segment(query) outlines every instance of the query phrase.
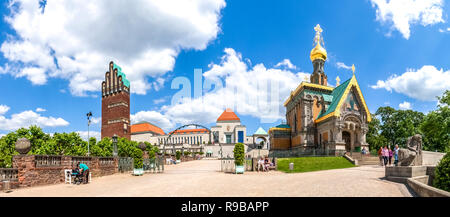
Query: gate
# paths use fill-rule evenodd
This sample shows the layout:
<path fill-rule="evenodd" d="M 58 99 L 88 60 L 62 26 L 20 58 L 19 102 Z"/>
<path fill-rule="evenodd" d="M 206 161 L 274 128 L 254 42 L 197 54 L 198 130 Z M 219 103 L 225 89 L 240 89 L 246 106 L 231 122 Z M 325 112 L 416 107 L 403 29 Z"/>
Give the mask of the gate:
<path fill-rule="evenodd" d="M 144 159 L 143 162 L 143 168 L 145 172 L 156 172 L 160 173 L 164 171 L 164 160 L 163 156 L 155 156 L 154 158 L 148 159 Z"/>
<path fill-rule="evenodd" d="M 132 171 L 134 168 L 134 159 L 130 157 L 120 157 L 118 161 L 118 168 L 119 172 L 125 172 Z"/>

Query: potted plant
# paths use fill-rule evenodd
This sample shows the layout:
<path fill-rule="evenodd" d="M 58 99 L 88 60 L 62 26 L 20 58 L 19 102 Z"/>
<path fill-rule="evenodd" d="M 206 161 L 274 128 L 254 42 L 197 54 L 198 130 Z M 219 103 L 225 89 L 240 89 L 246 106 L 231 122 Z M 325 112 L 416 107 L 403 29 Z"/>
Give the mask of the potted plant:
<path fill-rule="evenodd" d="M 181 152 L 180 151 L 176 151 L 176 162 L 177 164 L 182 162 L 181 161 L 180 159 L 181 157 Z"/>
<path fill-rule="evenodd" d="M 245 169 L 244 166 L 244 156 L 245 152 L 244 148 L 244 144 L 240 143 L 237 143 L 235 146 L 233 151 L 234 155 L 235 164 L 236 170 L 236 174 L 239 174 L 237 173 L 243 174 Z"/>

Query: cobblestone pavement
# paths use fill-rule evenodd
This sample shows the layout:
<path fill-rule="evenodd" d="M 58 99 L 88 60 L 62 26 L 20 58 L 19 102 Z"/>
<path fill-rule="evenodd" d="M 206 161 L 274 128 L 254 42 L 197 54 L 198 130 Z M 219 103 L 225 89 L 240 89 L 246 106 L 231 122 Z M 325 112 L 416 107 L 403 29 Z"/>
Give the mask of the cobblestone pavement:
<path fill-rule="evenodd" d="M 158 197 L 163 196 L 199 197 L 204 196 L 226 196 L 235 197 L 245 196 L 249 197 L 262 196 L 271 196 L 275 197 L 284 196 L 290 197 L 305 196 L 316 196 L 321 197 L 334 196 L 339 197 L 343 196 L 356 197 L 363 196 L 374 197 L 412 197 L 405 185 L 391 182 L 383 179 L 384 169 L 379 166 L 364 166 L 352 168 L 302 173 L 288 174 L 276 171 L 266 172 L 247 172 L 243 174 L 227 174 L 219 172 L 220 168 L 220 160 L 202 160 L 198 161 L 185 162 L 181 164 L 166 166 L 163 174 L 146 174 L 142 176 L 132 176 L 128 174 L 118 174 L 109 176 L 94 178 L 90 184 L 84 185 L 75 185 L 63 184 L 17 189 L 9 193 L 0 193 L 0 197 L 27 196 L 39 197 L 44 196 L 71 196 L 78 197 L 91 196 L 95 197 L 100 196 L 154 196 Z"/>

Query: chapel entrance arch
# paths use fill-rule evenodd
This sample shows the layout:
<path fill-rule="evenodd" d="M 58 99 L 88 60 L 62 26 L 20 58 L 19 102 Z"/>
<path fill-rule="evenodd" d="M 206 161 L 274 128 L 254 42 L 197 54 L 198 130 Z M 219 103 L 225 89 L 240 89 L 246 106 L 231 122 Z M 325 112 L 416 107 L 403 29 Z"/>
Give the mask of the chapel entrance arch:
<path fill-rule="evenodd" d="M 342 139 L 345 143 L 345 147 L 346 151 L 351 151 L 351 133 L 347 131 L 343 131 L 342 134 Z"/>

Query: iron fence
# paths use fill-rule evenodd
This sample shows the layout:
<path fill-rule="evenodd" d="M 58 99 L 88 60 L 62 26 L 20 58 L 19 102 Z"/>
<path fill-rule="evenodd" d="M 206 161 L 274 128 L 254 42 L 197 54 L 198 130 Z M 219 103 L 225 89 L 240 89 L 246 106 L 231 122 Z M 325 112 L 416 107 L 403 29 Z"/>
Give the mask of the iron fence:
<path fill-rule="evenodd" d="M 119 172 L 125 172 L 132 171 L 134 168 L 134 159 L 130 157 L 120 157 L 118 160 L 118 168 Z"/>
<path fill-rule="evenodd" d="M 234 158 L 221 158 L 221 171 L 227 173 L 234 173 L 236 168 L 235 162 Z M 252 158 L 246 158 L 244 161 L 244 165 L 245 171 L 253 171 L 253 162 Z"/>
<path fill-rule="evenodd" d="M 316 157 L 337 156 L 343 156 L 346 152 L 345 150 L 341 150 L 323 149 L 292 149 L 288 150 L 271 150 L 269 153 L 269 157 L 274 158 L 281 158 L 300 157 Z"/>
<path fill-rule="evenodd" d="M 156 157 L 149 159 L 144 159 L 143 162 L 143 167 L 144 171 L 149 172 L 157 172 L 159 173 L 164 171 L 164 158 L 161 156 L 156 156 Z"/>

